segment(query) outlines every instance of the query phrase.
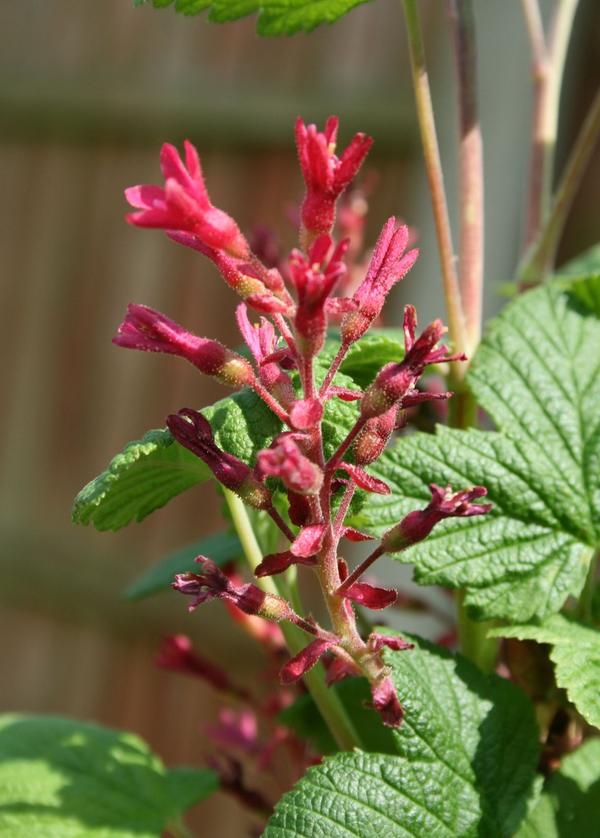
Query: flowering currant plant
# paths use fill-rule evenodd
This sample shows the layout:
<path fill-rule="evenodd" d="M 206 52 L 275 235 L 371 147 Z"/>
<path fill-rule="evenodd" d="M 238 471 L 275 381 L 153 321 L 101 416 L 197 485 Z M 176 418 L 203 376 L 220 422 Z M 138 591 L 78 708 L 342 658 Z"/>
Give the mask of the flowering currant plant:
<path fill-rule="evenodd" d="M 167 590 L 190 610 L 190 635 L 168 635 L 158 649 L 158 666 L 202 681 L 222 699 L 218 718 L 197 727 L 200 768 L 167 768 L 137 737 L 63 719 L 1 718 L 0 727 L 12 744 L 0 767 L 0 790 L 5 770 L 14 834 L 40 835 L 189 836 L 181 814 L 217 789 L 239 801 L 265 838 L 334 838 L 413 835 L 421 838 L 596 837 L 600 781 L 600 588 L 597 581 L 600 522 L 600 264 L 598 246 L 557 269 L 554 263 L 563 225 L 600 128 L 600 95 L 596 97 L 554 188 L 554 152 L 564 51 L 578 3 L 557 0 L 547 35 L 535 0 L 522 0 L 532 51 L 534 114 L 523 251 L 510 287 L 512 300 L 482 329 L 484 223 L 482 141 L 477 109 L 475 24 L 471 0 L 446 0 L 456 59 L 459 126 L 460 243 L 455 258 L 416 0 L 403 0 L 417 110 L 435 222 L 446 316 L 419 330 L 414 306 L 405 305 L 400 327 L 384 303 L 401 279 L 410 297 L 411 270 L 418 258 L 415 232 L 394 216 L 385 221 L 374 244 L 364 240 L 369 183 L 360 173 L 373 141 L 362 132 L 340 143 L 336 115 L 321 128 L 298 117 L 294 134 L 305 190 L 299 209 L 297 247 L 286 255 L 264 228 L 247 235 L 226 211 L 212 205 L 195 145 L 161 147 L 162 184 L 127 188 L 130 225 L 161 230 L 175 243 L 202 255 L 240 299 L 235 310 L 241 345 L 229 348 L 138 302 L 130 303 L 113 340 L 118 347 L 179 356 L 232 391 L 213 406 L 183 406 L 165 418 L 165 426 L 131 443 L 75 498 L 74 521 L 110 531 L 140 520 L 194 486 L 211 480 L 224 499 L 226 527 L 149 569 L 126 593 L 132 600 Z M 190 14 L 203 10 L 220 22 L 257 10 L 262 34 L 292 33 L 338 17 L 361 0 L 265 0 L 248 4 L 177 0 L 175 10 Z M 240 677 L 235 661 L 216 663 L 206 628 L 197 633 L 200 608 L 223 608 L 261 650 L 264 667 L 251 686 Z M 34 808 L 20 760 L 41 757 L 31 743 L 43 742 L 43 809 Z M 411 565 L 416 584 L 438 588 L 420 595 L 394 577 L 390 560 Z M 425 611 L 435 643 L 408 630 Z M 57 788 L 73 792 L 56 806 Z M 79 748 L 76 771 L 70 749 Z"/>

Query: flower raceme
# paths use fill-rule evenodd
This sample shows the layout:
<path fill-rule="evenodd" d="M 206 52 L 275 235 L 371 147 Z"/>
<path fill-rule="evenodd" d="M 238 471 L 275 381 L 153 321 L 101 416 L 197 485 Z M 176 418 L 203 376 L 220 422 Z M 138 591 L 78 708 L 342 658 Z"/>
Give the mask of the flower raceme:
<path fill-rule="evenodd" d="M 389 487 L 364 469 L 381 455 L 408 408 L 426 399 L 448 399 L 452 393 L 416 389 L 427 366 L 465 360 L 438 343 L 446 330 L 438 319 L 416 336 L 416 310 L 407 305 L 404 316 L 405 356 L 385 365 L 365 391 L 336 385 L 335 375 L 351 346 L 377 321 L 391 288 L 408 273 L 419 253 L 407 249 L 409 231 L 393 217 L 384 224 L 363 279 L 352 296 L 344 296 L 341 281 L 346 271 L 347 241 L 336 242 L 333 229 L 337 200 L 358 170 L 372 142 L 359 133 L 339 158 L 335 155 L 338 121 L 332 116 L 322 132 L 298 120 L 295 134 L 307 191 L 301 209 L 300 247 L 274 267 L 263 264 L 233 220 L 209 203 L 196 150 L 186 142 L 185 166 L 173 146 L 164 146 L 160 157 L 166 187 L 135 187 L 127 192 L 129 201 L 141 210 L 128 218 L 134 224 L 164 228 L 172 239 L 202 254 L 216 264 L 224 279 L 244 300 L 237 308 L 237 322 L 252 362 L 213 340 L 197 337 L 163 315 L 143 306 L 131 305 L 114 341 L 123 347 L 178 355 L 233 388 L 251 387 L 280 420 L 281 430 L 270 446 L 259 452 L 255 462 L 244 462 L 218 446 L 209 421 L 195 410 L 185 409 L 168 417 L 167 426 L 176 440 L 206 463 L 217 481 L 249 505 L 267 512 L 288 542 L 278 551 L 265 556 L 255 570 L 255 577 L 276 576 L 295 565 L 317 574 L 331 622 L 331 630 L 298 613 L 283 597 L 274 594 L 259 585 L 228 578 L 208 557 L 198 557 L 199 572 L 178 575 L 172 587 L 192 599 L 191 609 L 217 598 L 246 620 L 290 621 L 308 635 L 310 643 L 284 666 L 280 676 L 285 684 L 298 679 L 323 657 L 331 684 L 348 675 L 362 674 L 370 682 L 373 704 L 385 725 L 397 727 L 403 713 L 381 652 L 386 645 L 397 651 L 411 647 L 397 638 L 373 634 L 364 641 L 356 625 L 355 606 L 382 610 L 396 601 L 397 592 L 374 585 L 362 575 L 382 554 L 400 551 L 428 536 L 435 525 L 445 518 L 485 514 L 491 506 L 476 502 L 486 494 L 483 486 L 456 491 L 431 485 L 432 500 L 425 508 L 412 512 L 386 533 L 369 557 L 350 573 L 340 554 L 340 540 L 363 541 L 372 538 L 348 526 L 346 520 L 355 492 L 389 493 Z M 322 423 L 329 400 L 338 399 L 357 403 L 356 422 L 331 456 L 326 457 Z M 340 323 L 341 345 L 318 389 L 315 380 L 315 358 L 322 350 L 332 319 Z M 285 514 L 274 503 L 273 498 L 288 496 Z M 258 323 L 250 320 L 250 308 L 260 313 Z M 180 655 L 184 669 L 190 661 Z"/>

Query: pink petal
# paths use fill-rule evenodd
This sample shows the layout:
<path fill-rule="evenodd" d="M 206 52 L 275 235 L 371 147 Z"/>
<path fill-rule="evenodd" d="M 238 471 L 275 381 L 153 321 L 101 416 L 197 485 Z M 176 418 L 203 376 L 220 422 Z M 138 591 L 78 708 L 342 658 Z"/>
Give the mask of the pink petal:
<path fill-rule="evenodd" d="M 318 399 L 305 399 L 295 401 L 290 410 L 290 418 L 293 426 L 299 430 L 304 430 L 313 427 L 319 423 L 323 415 L 323 407 Z"/>
<path fill-rule="evenodd" d="M 124 192 L 126 200 L 132 207 L 140 209 L 150 209 L 155 208 L 157 203 L 161 204 L 161 209 L 166 209 L 164 188 L 152 185 L 137 185 L 127 188 Z"/>
<path fill-rule="evenodd" d="M 344 462 L 340 467 L 346 470 L 358 487 L 370 492 L 384 495 L 388 495 L 391 491 L 388 485 L 383 481 L 370 475 L 361 468 Z"/>
<path fill-rule="evenodd" d="M 291 546 L 291 552 L 296 556 L 302 558 L 307 558 L 317 553 L 320 548 L 322 542 L 327 528 L 326 524 L 311 524 L 303 528 Z"/>
<path fill-rule="evenodd" d="M 395 636 L 384 635 L 376 633 L 372 633 L 368 639 L 368 644 L 369 648 L 376 652 L 381 650 L 384 646 L 396 651 L 408 650 L 414 648 L 414 644 L 404 640 L 401 637 Z"/>
<path fill-rule="evenodd" d="M 393 604 L 397 598 L 397 592 L 391 589 L 380 588 L 364 583 L 354 583 L 344 593 L 345 598 L 349 599 L 357 603 L 373 610 L 381 610 Z"/>
<path fill-rule="evenodd" d="M 383 724 L 389 727 L 396 728 L 400 727 L 404 713 L 399 701 L 392 679 L 389 676 L 382 679 L 379 683 L 372 685 L 371 689 L 373 701 L 373 706 L 381 716 Z"/>
<path fill-rule="evenodd" d="M 255 569 L 255 576 L 260 577 L 275 575 L 284 571 L 294 564 L 301 564 L 311 566 L 317 563 L 313 557 L 299 557 L 295 555 L 290 551 L 285 551 L 278 553 L 270 554 L 264 557 L 262 561 Z"/>
<path fill-rule="evenodd" d="M 298 680 L 302 675 L 313 667 L 324 653 L 335 644 L 331 641 L 317 638 L 302 650 L 285 665 L 280 672 L 280 679 L 283 685 L 288 685 Z"/>
<path fill-rule="evenodd" d="M 325 307 L 325 311 L 329 314 L 334 316 L 357 310 L 357 303 L 351 298 L 337 297 L 333 297 L 326 300 Z"/>

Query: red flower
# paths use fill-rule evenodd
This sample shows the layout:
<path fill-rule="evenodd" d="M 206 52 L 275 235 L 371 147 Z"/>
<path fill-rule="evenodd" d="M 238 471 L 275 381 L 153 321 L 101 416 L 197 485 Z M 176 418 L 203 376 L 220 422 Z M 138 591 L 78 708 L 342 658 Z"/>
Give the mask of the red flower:
<path fill-rule="evenodd" d="M 236 310 L 236 317 L 239 329 L 258 366 L 258 372 L 260 380 L 267 390 L 272 393 L 282 406 L 287 409 L 295 399 L 295 393 L 291 379 L 280 367 L 276 362 L 268 359 L 275 353 L 278 339 L 273 326 L 266 318 L 260 317 L 260 324 L 253 324 L 249 321 L 246 304 L 241 303 Z"/>
<path fill-rule="evenodd" d="M 373 142 L 371 138 L 361 133 L 357 133 L 341 156 L 337 158 L 335 151 L 339 121 L 337 117 L 331 116 L 327 121 L 323 132 L 318 131 L 314 124 L 306 126 L 300 116 L 296 123 L 296 140 L 299 159 L 306 186 L 306 193 L 301 210 L 302 225 L 312 238 L 322 233 L 329 233 L 333 227 L 335 216 L 335 203 L 342 191 L 350 184 L 363 162 Z"/>
<path fill-rule="evenodd" d="M 380 314 L 387 297 L 393 286 L 405 276 L 415 263 L 419 253 L 416 248 L 405 253 L 409 237 L 408 228 L 404 225 L 398 225 L 395 218 L 391 217 L 384 226 L 374 249 L 367 275 L 352 297 L 356 310 L 345 315 L 341 323 L 342 341 L 348 345 L 356 341 L 365 334 L 373 322 Z"/>
<path fill-rule="evenodd" d="M 151 185 L 134 186 L 125 190 L 126 200 L 138 211 L 127 215 L 128 222 L 137 226 L 193 233 L 206 245 L 217 250 L 223 250 L 234 256 L 245 258 L 249 255 L 249 246 L 234 220 L 224 212 L 211 204 L 205 186 L 199 158 L 195 147 L 185 140 L 185 166 L 175 146 L 165 143 L 161 150 L 160 161 L 165 183 L 164 188 Z"/>
<path fill-rule="evenodd" d="M 371 689 L 374 709 L 378 712 L 384 725 L 394 728 L 400 727 L 404 713 L 397 695 L 396 689 L 390 676 L 384 676 L 383 678 L 371 685 Z"/>
<path fill-rule="evenodd" d="M 215 377 L 222 383 L 237 388 L 253 384 L 255 377 L 251 365 L 241 356 L 225 347 L 217 341 L 196 336 L 162 314 L 146 306 L 131 303 L 128 307 L 126 316 L 113 340 L 114 344 L 125 348 L 173 354 L 186 359 L 205 374 Z"/>
<path fill-rule="evenodd" d="M 323 481 L 323 474 L 320 468 L 303 454 L 293 434 L 285 433 L 278 436 L 270 448 L 260 451 L 257 458 L 257 469 L 259 474 L 280 478 L 287 489 L 300 494 L 309 495 L 318 493 Z"/>
<path fill-rule="evenodd" d="M 178 442 L 205 462 L 219 482 L 227 488 L 236 493 L 248 504 L 260 509 L 269 509 L 271 505 L 271 493 L 254 475 L 250 467 L 232 455 L 223 451 L 215 444 L 210 424 L 201 413 L 185 407 L 177 413 L 167 417 L 167 427 Z"/>
<path fill-rule="evenodd" d="M 382 610 L 393 604 L 397 600 L 397 595 L 396 591 L 389 589 L 376 587 L 366 583 L 356 582 L 344 591 L 343 596 L 348 599 L 373 610 Z"/>
<path fill-rule="evenodd" d="M 304 648 L 283 667 L 280 673 L 280 677 L 282 684 L 287 685 L 296 681 L 316 664 L 321 656 L 335 645 L 335 641 L 331 640 L 317 638 Z"/>
<path fill-rule="evenodd" d="M 435 484 L 431 484 L 430 489 L 432 496 L 432 501 L 424 509 L 411 512 L 398 524 L 383 535 L 381 543 L 385 551 L 389 553 L 398 552 L 426 538 L 438 522 L 448 517 L 467 517 L 485 514 L 491 510 L 492 504 L 476 504 L 471 502 L 487 495 L 487 489 L 482 486 L 477 486 L 454 493 L 449 485 L 443 489 Z"/>

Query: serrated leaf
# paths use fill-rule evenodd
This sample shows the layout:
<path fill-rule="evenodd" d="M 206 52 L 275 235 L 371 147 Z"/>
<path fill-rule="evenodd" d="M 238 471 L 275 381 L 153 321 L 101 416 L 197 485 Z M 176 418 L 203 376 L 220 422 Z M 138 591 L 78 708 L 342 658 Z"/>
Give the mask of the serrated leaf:
<path fill-rule="evenodd" d="M 411 510 L 423 506 L 429 498 L 428 483 L 451 484 L 457 489 L 476 484 L 485 484 L 494 507 L 489 515 L 467 519 L 451 519 L 440 523 L 426 540 L 395 557 L 400 561 L 415 563 L 415 579 L 420 583 L 466 588 L 466 603 L 477 617 L 520 622 L 544 618 L 560 609 L 569 594 L 580 594 L 592 554 L 600 541 L 600 347 L 600 321 L 589 315 L 559 282 L 530 292 L 512 303 L 492 322 L 472 365 L 469 382 L 479 401 L 496 423 L 501 432 L 438 430 L 435 436 L 420 433 L 402 440 L 371 467 L 372 473 L 389 483 L 393 493 L 386 497 L 370 496 L 353 525 L 380 533 Z"/>
<path fill-rule="evenodd" d="M 193 14 L 209 9 L 209 20 L 220 23 L 235 21 L 254 13 L 258 13 L 257 30 L 259 34 L 271 36 L 278 35 L 290 35 L 299 31 L 309 32 L 322 23 L 332 23 L 357 6 L 371 0 L 211 0 L 176 0 L 175 5 L 176 10 L 185 14 Z M 172 4 L 174 0 L 151 0 L 155 8 L 161 8 Z M 134 5 L 140 5 L 148 0 L 134 0 Z"/>
<path fill-rule="evenodd" d="M 516 838 L 598 838 L 598 814 L 600 810 L 600 739 L 590 739 L 573 753 L 563 758 L 560 769 L 551 776 L 540 799 L 518 832 Z"/>
<path fill-rule="evenodd" d="M 600 632 L 557 613 L 539 625 L 529 625 L 509 626 L 495 629 L 490 632 L 491 636 L 505 637 L 536 641 L 551 645 L 550 657 L 555 665 L 555 674 L 557 685 L 566 690 L 569 699 L 589 723 L 600 728 Z"/>
<path fill-rule="evenodd" d="M 148 431 L 141 440 L 129 443 L 110 463 L 107 469 L 83 488 L 75 499 L 72 516 L 75 523 L 92 524 L 99 530 L 117 530 L 134 521 L 138 522 L 180 493 L 208 479 L 212 474 L 200 459 L 177 443 L 166 429 Z M 252 463 L 260 449 L 269 445 L 274 437 L 281 429 L 281 422 L 252 390 L 244 389 L 202 410 L 211 425 L 218 445 L 246 462 Z"/>
<path fill-rule="evenodd" d="M 216 778 L 212 771 L 196 771 L 193 792 L 190 774 L 182 777 L 183 787 L 176 786 L 177 773 L 168 773 L 160 760 L 142 740 L 132 734 L 115 731 L 95 725 L 52 716 L 45 717 L 6 715 L 0 717 L 0 835 L 12 838 L 47 838 L 53 834 L 62 838 L 155 838 L 189 806 L 216 789 Z"/>
<path fill-rule="evenodd" d="M 526 812 L 528 797 L 533 791 L 538 750 L 537 731 L 530 702 L 514 685 L 495 676 L 484 676 L 470 663 L 421 641 L 413 651 L 386 654 L 406 714 L 402 727 L 394 734 L 398 755 L 356 752 L 337 754 L 313 769 L 278 803 L 263 838 L 395 838 L 414 836 L 433 838 L 489 838 L 513 834 Z"/>
<path fill-rule="evenodd" d="M 165 559 L 149 568 L 133 583 L 124 592 L 125 598 L 134 601 L 168 590 L 176 573 L 182 573 L 196 570 L 195 558 L 200 555 L 208 556 L 218 565 L 222 565 L 239 557 L 243 551 L 238 536 L 232 533 L 224 532 L 204 538 L 169 555 Z"/>

